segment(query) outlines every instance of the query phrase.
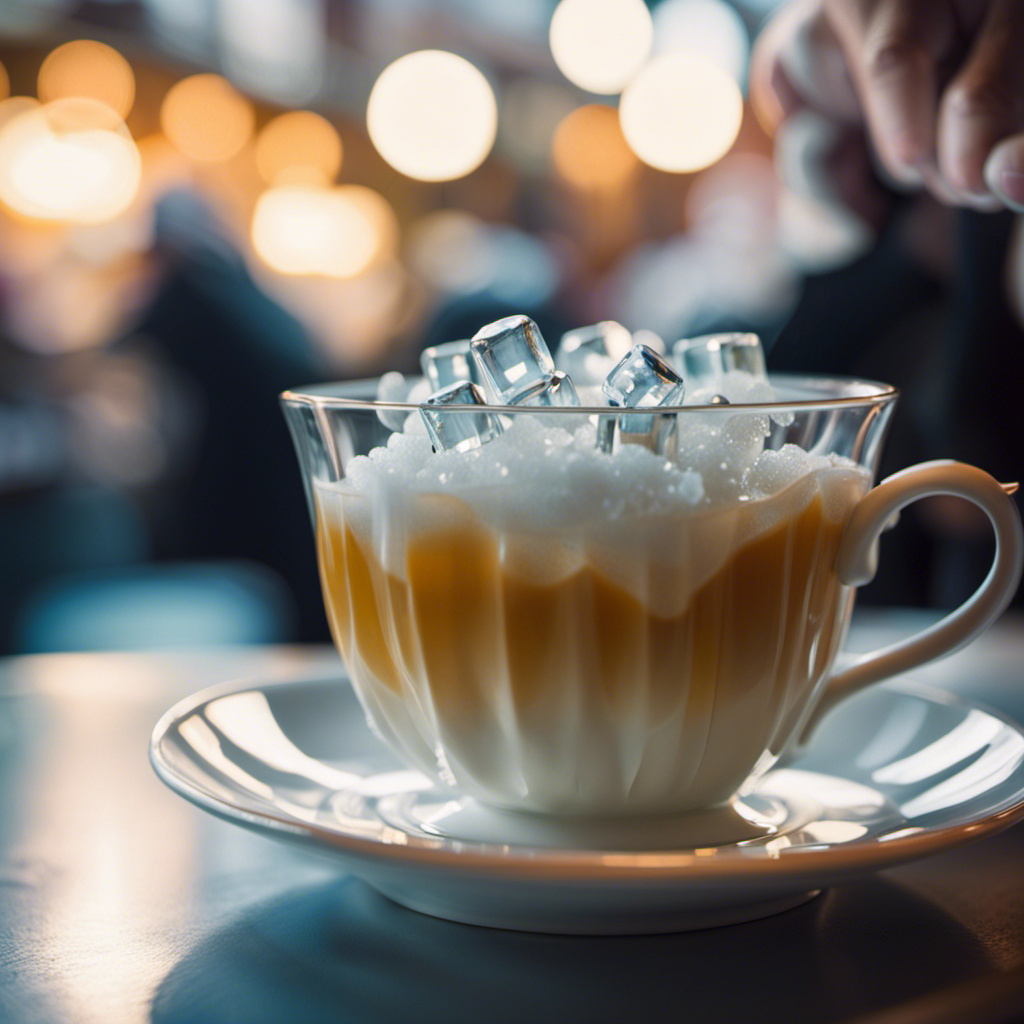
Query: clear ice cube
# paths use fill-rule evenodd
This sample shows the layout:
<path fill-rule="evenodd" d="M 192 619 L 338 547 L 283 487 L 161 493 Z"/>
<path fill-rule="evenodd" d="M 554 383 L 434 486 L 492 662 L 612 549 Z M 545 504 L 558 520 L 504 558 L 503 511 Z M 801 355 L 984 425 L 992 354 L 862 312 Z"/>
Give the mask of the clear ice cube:
<path fill-rule="evenodd" d="M 482 446 L 502 432 L 502 427 L 498 417 L 487 411 L 483 395 L 478 386 L 469 381 L 458 381 L 443 388 L 425 400 L 420 411 L 428 435 L 436 451 L 465 451 Z M 478 407 L 478 411 L 460 411 L 454 407 Z"/>
<path fill-rule="evenodd" d="M 611 405 L 630 408 L 648 408 L 661 405 L 681 405 L 684 393 L 684 381 L 665 360 L 646 345 L 635 345 L 617 364 L 608 375 L 602 385 L 602 390 Z"/>
<path fill-rule="evenodd" d="M 667 351 L 666 345 L 663 339 L 655 332 L 649 329 L 642 328 L 633 333 L 633 344 L 644 344 L 660 355 L 664 356 Z"/>
<path fill-rule="evenodd" d="M 421 367 L 425 376 L 430 383 L 432 392 L 459 381 L 471 381 L 479 384 L 480 382 L 471 353 L 469 339 L 464 339 L 445 343 L 425 349 L 420 356 Z"/>
<path fill-rule="evenodd" d="M 612 370 L 602 385 L 602 391 L 612 405 L 629 409 L 653 409 L 660 406 L 681 405 L 684 394 L 684 382 L 670 365 L 648 346 L 636 344 Z M 653 450 L 666 454 L 675 434 L 675 417 L 629 412 L 615 417 L 602 417 L 599 432 L 599 444 L 603 451 L 611 451 L 614 445 L 615 427 L 624 443 L 641 443 Z"/>
<path fill-rule="evenodd" d="M 767 379 L 766 361 L 759 337 L 755 333 L 733 332 L 706 335 L 677 341 L 673 347 L 673 358 L 676 365 L 682 372 L 689 385 L 695 387 L 710 383 L 731 371 L 740 370 L 761 379 Z"/>
<path fill-rule="evenodd" d="M 555 357 L 555 366 L 572 377 L 575 384 L 584 386 L 601 383 L 615 364 L 627 353 L 634 343 L 632 333 L 616 321 L 605 321 L 572 330 L 562 336 Z"/>
<path fill-rule="evenodd" d="M 532 385 L 528 389 L 517 394 L 512 404 L 518 405 L 545 407 L 575 407 L 581 404 L 572 380 L 566 373 L 556 370 Z"/>
<path fill-rule="evenodd" d="M 524 315 L 514 315 L 486 325 L 471 339 L 471 350 L 488 397 L 498 404 L 516 404 L 518 397 L 550 378 L 555 369 L 552 357 L 536 323 Z"/>

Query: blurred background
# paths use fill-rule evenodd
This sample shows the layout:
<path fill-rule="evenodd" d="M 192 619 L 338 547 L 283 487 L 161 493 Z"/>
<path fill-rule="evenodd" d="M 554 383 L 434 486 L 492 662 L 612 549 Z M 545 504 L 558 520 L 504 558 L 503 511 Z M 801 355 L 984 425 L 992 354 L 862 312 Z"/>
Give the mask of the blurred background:
<path fill-rule="evenodd" d="M 553 346 L 566 328 L 610 318 L 667 339 L 734 327 L 760 332 L 774 369 L 863 374 L 907 389 L 890 442 L 890 469 L 938 455 L 958 456 L 1015 480 L 1021 453 L 1000 386 L 1021 368 L 1020 326 L 998 285 L 1013 219 L 944 210 L 884 186 L 855 212 L 813 176 L 817 163 L 843 158 L 843 141 L 807 116 L 777 132 L 746 95 L 750 48 L 777 4 L 770 0 L 3 0 L 0 5 L 0 653 L 327 639 L 307 513 L 276 394 L 291 385 L 415 369 L 423 346 L 470 335 L 485 322 L 518 311 L 534 316 Z M 958 508 L 935 504 L 906 515 L 868 600 L 951 606 L 979 581 L 988 553 L 984 528 Z"/>

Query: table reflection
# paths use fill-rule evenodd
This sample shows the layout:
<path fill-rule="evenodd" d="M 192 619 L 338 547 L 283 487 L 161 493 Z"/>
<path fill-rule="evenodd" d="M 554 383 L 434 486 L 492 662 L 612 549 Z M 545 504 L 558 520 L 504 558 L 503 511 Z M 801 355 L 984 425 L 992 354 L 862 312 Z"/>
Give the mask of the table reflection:
<path fill-rule="evenodd" d="M 581 938 L 509 932 L 449 923 L 403 909 L 354 879 L 289 892 L 240 915 L 185 956 L 161 983 L 153 1002 L 152 1024 L 193 1024 L 197 1021 L 239 1022 L 444 1020 L 448 1022 L 619 1022 L 639 1019 L 684 1019 L 694 1024 L 759 1018 L 762 1013 L 783 1010 L 789 1022 L 840 1020 L 971 977 L 988 962 L 984 950 L 968 931 L 936 907 L 895 884 L 875 879 L 837 889 L 802 907 L 767 920 L 705 931 L 663 936 Z"/>

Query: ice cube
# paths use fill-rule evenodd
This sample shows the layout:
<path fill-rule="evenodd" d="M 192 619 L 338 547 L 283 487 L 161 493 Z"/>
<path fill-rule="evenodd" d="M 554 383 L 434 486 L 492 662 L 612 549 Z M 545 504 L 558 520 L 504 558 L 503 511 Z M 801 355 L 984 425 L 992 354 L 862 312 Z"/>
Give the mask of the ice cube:
<path fill-rule="evenodd" d="M 378 381 L 376 396 L 377 402 L 398 403 L 405 402 L 409 391 L 409 386 L 403 374 L 396 371 L 391 371 L 383 374 Z M 407 410 L 379 408 L 377 412 L 378 419 L 387 427 L 393 431 L 402 431 L 407 415 Z"/>
<path fill-rule="evenodd" d="M 623 357 L 609 373 L 602 385 L 602 390 L 611 405 L 630 408 L 648 408 L 661 405 L 680 405 L 685 391 L 683 380 L 665 360 L 646 345 L 636 345 Z"/>
<path fill-rule="evenodd" d="M 436 391 L 446 386 L 459 381 L 472 381 L 479 384 L 480 382 L 471 353 L 469 339 L 446 342 L 426 349 L 420 354 L 420 361 L 423 372 L 431 387 L 431 391 Z"/>
<path fill-rule="evenodd" d="M 602 385 L 602 390 L 612 406 L 633 409 L 650 409 L 660 406 L 682 405 L 684 393 L 683 381 L 670 365 L 648 346 L 636 344 L 612 370 Z M 614 417 L 602 417 L 599 429 L 599 444 L 603 451 L 611 451 L 614 446 L 614 433 L 617 426 L 622 443 L 641 443 L 655 451 L 666 454 L 675 433 L 675 417 L 630 412 Z"/>
<path fill-rule="evenodd" d="M 614 365 L 627 353 L 634 343 L 632 334 L 620 324 L 614 321 L 604 321 L 596 324 L 571 330 L 563 335 L 555 355 L 555 364 L 558 369 L 570 375 L 576 385 L 600 384 Z"/>
<path fill-rule="evenodd" d="M 528 389 L 517 394 L 511 404 L 518 405 L 548 407 L 575 407 L 581 404 L 572 380 L 566 373 L 557 370 L 537 381 Z"/>
<path fill-rule="evenodd" d="M 714 334 L 679 340 L 673 347 L 673 359 L 689 385 L 695 387 L 710 383 L 732 371 L 743 371 L 759 379 L 767 379 L 766 363 L 759 337 L 753 333 L 734 332 Z"/>
<path fill-rule="evenodd" d="M 480 329 L 471 341 L 471 350 L 489 399 L 498 404 L 515 404 L 519 396 L 548 379 L 555 369 L 554 362 L 538 327 L 531 319 L 523 315 L 516 315 L 496 321 Z"/>
<path fill-rule="evenodd" d="M 655 332 L 649 329 L 642 328 L 634 332 L 632 340 L 634 344 L 643 344 L 650 348 L 658 354 L 664 356 L 667 350 L 664 340 Z"/>
<path fill-rule="evenodd" d="M 477 385 L 468 381 L 458 381 L 443 388 L 426 399 L 420 410 L 429 438 L 436 451 L 467 451 L 481 446 L 501 433 L 502 427 L 497 417 L 486 409 L 483 395 Z M 479 406 L 479 411 L 463 412 L 451 407 Z"/>

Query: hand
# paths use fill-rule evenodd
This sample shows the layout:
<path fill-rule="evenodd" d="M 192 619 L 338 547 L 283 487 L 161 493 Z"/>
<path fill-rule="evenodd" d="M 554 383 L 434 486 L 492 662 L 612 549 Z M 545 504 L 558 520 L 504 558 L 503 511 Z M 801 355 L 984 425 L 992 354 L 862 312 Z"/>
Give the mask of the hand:
<path fill-rule="evenodd" d="M 897 182 L 922 185 L 944 202 L 989 210 L 1004 206 L 1024 211 L 1024 0 L 804 0 L 790 5 L 764 33 L 755 55 L 751 78 L 755 103 L 774 123 L 805 107 L 848 125 L 863 121 L 881 164 Z"/>

